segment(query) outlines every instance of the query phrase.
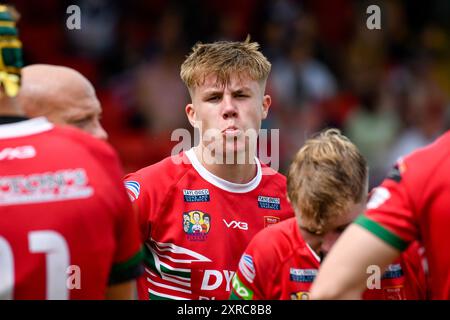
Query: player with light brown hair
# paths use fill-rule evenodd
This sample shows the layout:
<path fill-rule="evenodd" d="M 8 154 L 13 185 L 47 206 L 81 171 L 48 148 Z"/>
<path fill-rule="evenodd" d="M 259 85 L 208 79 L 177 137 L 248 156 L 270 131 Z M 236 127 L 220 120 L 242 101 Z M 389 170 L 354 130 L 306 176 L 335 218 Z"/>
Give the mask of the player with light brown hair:
<path fill-rule="evenodd" d="M 190 93 L 191 101 L 185 108 L 189 122 L 201 132 L 198 146 L 126 176 L 125 182 L 131 198 L 139 213 L 142 233 L 148 252 L 146 276 L 139 284 L 139 295 L 141 299 L 225 299 L 230 295 L 231 281 L 241 255 L 251 238 L 265 227 L 294 215 L 286 197 L 286 178 L 258 160 L 255 141 L 260 129 L 262 120 L 266 118 L 271 102 L 271 97 L 264 92 L 271 65 L 259 50 L 259 45 L 248 40 L 241 42 L 222 41 L 195 45 L 182 65 L 180 74 Z M 191 219 L 195 213 L 195 220 Z"/>
<path fill-rule="evenodd" d="M 307 141 L 303 147 L 297 153 L 290 167 L 288 175 L 288 196 L 297 216 L 300 229 L 304 231 L 304 238 L 319 255 L 325 255 L 329 250 L 336 239 L 345 228 L 364 208 L 368 191 L 368 171 L 366 161 L 354 144 L 351 142 L 336 129 L 330 129 Z"/>
<path fill-rule="evenodd" d="M 309 298 L 309 290 L 322 261 L 342 232 L 365 208 L 368 184 L 368 170 L 366 161 L 354 144 L 336 129 L 329 129 L 306 141 L 304 145 L 297 153 L 290 167 L 287 182 L 288 195 L 296 216 L 261 232 L 251 241 L 240 261 L 238 270 L 233 280 L 232 299 L 256 300 L 263 299 L 291 299 L 300 300 Z M 402 263 L 399 270 L 396 264 L 389 269 L 381 283 L 381 287 L 366 291 L 365 299 L 399 299 L 412 296 L 416 291 L 415 283 L 405 285 L 406 277 L 402 272 L 409 274 L 409 264 Z M 396 289 L 387 292 L 391 287 Z"/>

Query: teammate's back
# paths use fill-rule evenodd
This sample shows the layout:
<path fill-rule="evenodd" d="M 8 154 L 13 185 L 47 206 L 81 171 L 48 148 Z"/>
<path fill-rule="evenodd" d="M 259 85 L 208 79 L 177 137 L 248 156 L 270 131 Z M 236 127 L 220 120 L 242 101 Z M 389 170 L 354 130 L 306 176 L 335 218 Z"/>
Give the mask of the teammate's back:
<path fill-rule="evenodd" d="M 107 144 L 75 129 L 55 128 L 44 118 L 29 120 L 0 125 L 0 299 L 104 299 L 109 285 L 132 280 L 142 270 L 139 264 L 140 246 L 136 222 L 130 210 L 129 200 L 121 183 L 122 172 L 116 155 Z"/>

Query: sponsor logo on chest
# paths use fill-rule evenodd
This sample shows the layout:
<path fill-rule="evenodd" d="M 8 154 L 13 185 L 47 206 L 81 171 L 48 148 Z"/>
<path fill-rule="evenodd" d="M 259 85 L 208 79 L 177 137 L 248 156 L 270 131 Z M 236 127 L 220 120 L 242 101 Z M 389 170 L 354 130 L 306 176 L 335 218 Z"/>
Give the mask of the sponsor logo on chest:
<path fill-rule="evenodd" d="M 227 228 L 236 229 L 244 230 L 244 231 L 248 230 L 248 225 L 246 222 L 242 222 L 233 220 L 228 222 L 227 220 L 223 219 L 222 219 Z"/>
<path fill-rule="evenodd" d="M 295 282 L 308 283 L 312 283 L 314 280 L 317 274 L 318 270 L 316 269 L 302 269 L 290 268 L 290 280 Z"/>
<path fill-rule="evenodd" d="M 187 189 L 183 189 L 183 194 L 185 203 L 186 202 L 209 202 L 210 200 L 210 194 L 208 189 L 191 190 Z"/>
<path fill-rule="evenodd" d="M 280 202 L 280 198 L 263 196 L 259 195 L 261 196 L 258 196 L 258 207 L 264 209 L 276 210 L 280 210 L 281 209 Z"/>
<path fill-rule="evenodd" d="M 400 264 L 392 264 L 388 266 L 388 267 L 384 274 L 383 273 L 382 279 L 392 279 L 401 278 L 404 274 Z"/>

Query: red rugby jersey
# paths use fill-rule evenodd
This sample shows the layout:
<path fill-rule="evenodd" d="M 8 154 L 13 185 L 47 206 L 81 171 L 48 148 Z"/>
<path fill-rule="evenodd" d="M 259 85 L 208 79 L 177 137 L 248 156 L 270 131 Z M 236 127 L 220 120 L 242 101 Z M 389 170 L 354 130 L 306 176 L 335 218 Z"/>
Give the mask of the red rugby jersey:
<path fill-rule="evenodd" d="M 399 160 L 393 170 L 379 188 L 375 189 L 369 202 L 366 214 L 359 217 L 356 222 L 397 249 L 403 251 L 413 240 L 420 240 L 424 247 L 429 266 L 429 275 L 431 299 L 450 299 L 450 240 L 450 216 L 449 212 L 450 200 L 450 132 L 447 132 L 433 143 Z"/>
<path fill-rule="evenodd" d="M 76 129 L 54 127 L 44 117 L 8 124 L 0 125 L 0 299 L 103 299 L 108 285 L 130 280 L 138 276 L 142 269 L 140 265 L 141 248 L 136 219 L 121 180 L 122 174 L 117 156 L 107 144 Z"/>
<path fill-rule="evenodd" d="M 139 295 L 141 299 L 228 299 L 231 287 L 231 280 L 237 267 L 240 256 L 251 239 L 261 229 L 293 216 L 293 212 L 286 198 L 286 178 L 257 161 L 257 174 L 253 180 L 245 184 L 230 183 L 208 172 L 200 163 L 192 150 L 166 159 L 127 176 L 124 183 L 139 213 L 141 230 L 146 246 L 146 272 L 139 282 Z"/>
<path fill-rule="evenodd" d="M 250 243 L 242 257 L 232 283 L 231 299 L 256 300 L 309 300 L 309 291 L 320 266 L 320 259 L 304 240 L 299 229 L 296 218 L 291 218 L 269 229 L 261 231 Z M 364 299 L 396 300 L 401 299 L 420 299 L 426 297 L 424 272 L 420 277 L 421 262 L 417 251 L 418 247 L 412 247 L 410 251 L 396 263 L 390 265 L 388 269 L 381 278 L 380 288 L 367 290 L 364 294 Z"/>

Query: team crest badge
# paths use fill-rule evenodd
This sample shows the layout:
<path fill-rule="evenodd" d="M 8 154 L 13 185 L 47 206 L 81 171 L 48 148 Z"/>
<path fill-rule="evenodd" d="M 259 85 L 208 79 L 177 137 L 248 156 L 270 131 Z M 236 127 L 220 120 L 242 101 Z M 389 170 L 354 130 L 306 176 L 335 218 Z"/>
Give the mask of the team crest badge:
<path fill-rule="evenodd" d="M 309 292 L 295 292 L 297 293 L 292 293 L 290 297 L 292 301 L 293 300 L 309 300 Z"/>
<path fill-rule="evenodd" d="M 280 222 L 280 218 L 279 217 L 271 216 L 264 216 L 264 227 L 267 227 L 275 224 L 279 222 Z"/>
<path fill-rule="evenodd" d="M 188 240 L 193 241 L 205 241 L 209 232 L 211 228 L 211 216 L 207 213 L 202 212 L 197 210 L 187 212 L 183 213 L 183 230 L 186 234 Z"/>

